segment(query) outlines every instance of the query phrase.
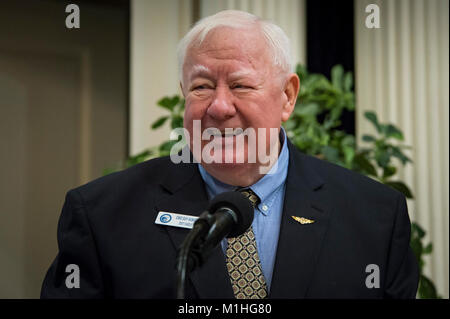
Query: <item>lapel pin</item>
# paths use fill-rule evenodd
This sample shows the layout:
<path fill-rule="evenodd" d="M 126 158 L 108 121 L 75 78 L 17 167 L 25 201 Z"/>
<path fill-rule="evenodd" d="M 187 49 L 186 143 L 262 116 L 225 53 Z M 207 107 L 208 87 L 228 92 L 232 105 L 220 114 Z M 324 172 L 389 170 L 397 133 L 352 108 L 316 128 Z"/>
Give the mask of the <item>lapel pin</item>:
<path fill-rule="evenodd" d="M 308 219 L 303 217 L 291 216 L 293 219 L 301 224 L 309 224 L 314 223 L 314 220 Z"/>

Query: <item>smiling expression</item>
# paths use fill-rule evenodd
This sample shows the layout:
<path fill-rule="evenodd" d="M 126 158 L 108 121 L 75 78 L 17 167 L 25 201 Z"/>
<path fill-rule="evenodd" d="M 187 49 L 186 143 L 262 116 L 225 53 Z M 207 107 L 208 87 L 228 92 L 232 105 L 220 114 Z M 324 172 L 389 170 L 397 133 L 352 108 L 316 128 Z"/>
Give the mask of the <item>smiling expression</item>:
<path fill-rule="evenodd" d="M 286 92 L 286 75 L 281 72 L 278 67 L 274 66 L 268 51 L 268 47 L 262 34 L 257 28 L 242 30 L 238 30 L 227 27 L 219 27 L 209 32 L 201 45 L 192 45 L 188 48 L 183 68 L 182 90 L 185 97 L 185 108 L 184 126 L 193 137 L 193 120 L 201 120 L 201 131 L 213 127 L 219 129 L 221 133 L 225 134 L 225 128 L 241 128 L 266 129 L 266 142 L 260 145 L 265 145 L 267 153 L 272 143 L 279 143 L 278 138 L 270 140 L 269 128 L 280 128 L 282 122 L 288 120 L 293 108 Z M 208 172 L 220 180 L 233 184 L 232 178 L 258 167 L 258 163 L 247 163 L 250 149 L 246 138 L 242 149 L 233 148 L 234 158 L 238 152 L 244 152 L 244 163 L 220 163 L 202 164 Z M 224 145 L 237 137 L 229 136 L 223 136 Z M 210 141 L 201 141 L 201 150 L 206 144 Z M 225 147 L 222 153 L 225 158 Z M 192 151 L 192 137 L 190 143 Z M 199 153 L 193 155 L 198 158 Z"/>

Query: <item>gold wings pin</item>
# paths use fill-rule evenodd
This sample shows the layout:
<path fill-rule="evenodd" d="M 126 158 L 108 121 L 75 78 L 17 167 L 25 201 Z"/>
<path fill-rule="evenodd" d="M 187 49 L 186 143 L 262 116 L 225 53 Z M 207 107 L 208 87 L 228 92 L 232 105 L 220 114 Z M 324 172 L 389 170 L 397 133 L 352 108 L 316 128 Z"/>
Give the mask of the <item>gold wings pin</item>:
<path fill-rule="evenodd" d="M 301 224 L 309 224 L 314 223 L 314 220 L 308 219 L 303 217 L 291 216 L 293 219 Z"/>

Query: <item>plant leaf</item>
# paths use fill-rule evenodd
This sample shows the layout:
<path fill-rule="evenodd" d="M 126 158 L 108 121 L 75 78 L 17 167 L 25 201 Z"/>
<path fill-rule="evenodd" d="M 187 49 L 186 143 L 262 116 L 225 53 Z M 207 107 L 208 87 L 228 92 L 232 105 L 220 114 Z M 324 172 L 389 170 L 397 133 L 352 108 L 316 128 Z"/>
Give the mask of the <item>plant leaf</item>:
<path fill-rule="evenodd" d="M 307 76 L 308 76 L 308 72 L 304 65 L 298 64 L 296 68 L 296 72 L 299 77 L 301 81 L 304 81 Z"/>
<path fill-rule="evenodd" d="M 418 291 L 420 298 L 425 299 L 437 299 L 438 297 L 436 289 L 433 283 L 429 278 L 424 275 L 421 275 L 420 278 L 419 287 Z"/>
<path fill-rule="evenodd" d="M 175 106 L 179 103 L 180 99 L 181 98 L 177 95 L 176 95 L 171 98 L 167 96 L 162 98 L 156 103 L 160 106 L 167 109 L 172 112 L 173 111 Z"/>
<path fill-rule="evenodd" d="M 432 243 L 430 243 L 423 249 L 422 253 L 425 254 L 430 254 L 432 251 L 433 247 Z"/>
<path fill-rule="evenodd" d="M 362 140 L 366 142 L 372 142 L 376 141 L 375 137 L 374 137 L 370 135 L 363 135 Z"/>
<path fill-rule="evenodd" d="M 353 76 L 352 72 L 347 72 L 346 74 L 345 72 L 343 83 L 344 88 L 343 86 L 345 92 L 351 92 L 353 85 Z"/>
<path fill-rule="evenodd" d="M 325 159 L 333 163 L 338 163 L 339 161 L 339 153 L 337 149 L 333 147 L 329 146 L 324 146 L 322 150 L 322 154 L 324 155 Z"/>
<path fill-rule="evenodd" d="M 411 225 L 411 233 L 413 234 L 417 234 L 418 239 L 419 238 L 423 238 L 424 237 L 426 233 L 421 226 L 414 222 L 412 222 Z"/>
<path fill-rule="evenodd" d="M 396 167 L 390 166 L 386 166 L 388 167 L 384 167 L 383 172 L 383 179 L 393 176 L 397 171 Z"/>
<path fill-rule="evenodd" d="M 412 162 L 410 158 L 409 158 L 402 152 L 400 148 L 395 146 L 391 146 L 391 152 L 392 156 L 393 156 L 399 159 L 402 163 L 404 165 L 408 162 Z"/>
<path fill-rule="evenodd" d="M 354 157 L 354 161 L 359 168 L 368 175 L 375 176 L 376 178 L 378 174 L 377 173 L 375 168 L 370 162 L 366 156 L 368 155 L 365 153 L 359 153 Z"/>
<path fill-rule="evenodd" d="M 151 129 L 154 130 L 160 127 L 165 123 L 168 118 L 168 116 L 163 116 L 159 118 L 151 125 Z"/>
<path fill-rule="evenodd" d="M 422 257 L 422 253 L 423 247 L 419 237 L 411 237 L 410 246 L 413 251 L 416 258 L 419 263 Z"/>
<path fill-rule="evenodd" d="M 289 120 L 284 123 L 283 122 L 283 127 L 284 127 L 286 131 L 290 131 L 294 129 L 297 125 L 296 121 L 291 117 Z"/>
<path fill-rule="evenodd" d="M 354 148 L 350 147 L 344 147 L 343 150 L 345 159 L 345 163 L 348 165 L 352 162 L 355 156 L 355 152 Z"/>
<path fill-rule="evenodd" d="M 394 125 L 390 124 L 387 124 L 385 128 L 385 136 L 388 138 L 392 138 L 403 141 L 404 139 L 403 133 L 396 127 Z"/>
<path fill-rule="evenodd" d="M 389 186 L 403 193 L 406 198 L 412 199 L 413 197 L 411 190 L 409 189 L 407 185 L 400 181 L 386 181 L 388 182 L 384 182 L 384 184 Z"/>
<path fill-rule="evenodd" d="M 311 118 L 316 116 L 318 114 L 319 110 L 319 105 L 316 103 L 309 103 L 307 104 L 301 104 L 296 107 L 294 111 L 296 115 L 303 117 L 307 117 Z"/>
<path fill-rule="evenodd" d="M 375 159 L 377 163 L 380 167 L 384 168 L 389 164 L 390 160 L 390 154 L 386 151 L 380 148 L 375 150 Z"/>
<path fill-rule="evenodd" d="M 331 73 L 331 81 L 334 87 L 335 86 L 337 89 L 342 90 L 343 90 L 343 84 L 342 86 L 343 80 L 343 75 L 344 71 L 342 65 L 336 65 L 332 68 Z"/>
<path fill-rule="evenodd" d="M 174 115 L 171 121 L 171 127 L 172 129 L 179 128 L 183 127 L 183 117 L 178 115 Z"/>
<path fill-rule="evenodd" d="M 173 145 L 179 141 L 176 140 L 168 140 L 170 141 L 163 142 L 159 147 L 159 151 L 164 153 L 165 154 L 169 154 L 171 149 L 172 149 Z"/>
<path fill-rule="evenodd" d="M 151 150 L 147 149 L 138 154 L 135 155 L 128 158 L 125 165 L 127 167 L 129 167 L 142 162 L 148 159 L 151 154 L 152 154 Z"/>
<path fill-rule="evenodd" d="M 365 117 L 374 125 L 377 130 L 378 133 L 381 133 L 381 128 L 376 115 L 374 112 L 370 111 L 366 111 L 364 114 Z"/>

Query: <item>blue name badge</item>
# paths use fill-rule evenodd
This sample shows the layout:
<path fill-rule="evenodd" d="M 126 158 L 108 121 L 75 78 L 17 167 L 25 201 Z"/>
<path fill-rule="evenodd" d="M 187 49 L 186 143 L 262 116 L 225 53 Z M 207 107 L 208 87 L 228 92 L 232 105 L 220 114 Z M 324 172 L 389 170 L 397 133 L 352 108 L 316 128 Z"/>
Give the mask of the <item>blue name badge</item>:
<path fill-rule="evenodd" d="M 192 229 L 194 223 L 198 218 L 198 216 L 187 215 L 179 214 L 168 212 L 160 211 L 157 216 L 155 222 L 155 224 L 165 225 L 169 226 L 185 228 Z"/>

